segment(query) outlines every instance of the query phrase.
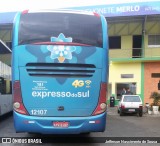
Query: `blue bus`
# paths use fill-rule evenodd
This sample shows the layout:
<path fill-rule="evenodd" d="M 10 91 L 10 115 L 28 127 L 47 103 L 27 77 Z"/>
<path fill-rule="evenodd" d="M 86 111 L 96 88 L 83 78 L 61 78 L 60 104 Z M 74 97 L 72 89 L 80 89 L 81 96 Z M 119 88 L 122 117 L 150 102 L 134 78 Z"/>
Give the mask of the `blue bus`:
<path fill-rule="evenodd" d="M 27 10 L 17 14 L 15 18 L 13 30 L 13 50 L 12 54 L 13 92 L 14 124 L 16 132 L 23 132 L 49 134 L 74 134 L 94 132 L 101 132 L 105 130 L 106 122 L 106 95 L 108 72 L 108 49 L 107 24 L 104 17 L 95 13 L 67 10 L 41 11 L 33 11 Z"/>

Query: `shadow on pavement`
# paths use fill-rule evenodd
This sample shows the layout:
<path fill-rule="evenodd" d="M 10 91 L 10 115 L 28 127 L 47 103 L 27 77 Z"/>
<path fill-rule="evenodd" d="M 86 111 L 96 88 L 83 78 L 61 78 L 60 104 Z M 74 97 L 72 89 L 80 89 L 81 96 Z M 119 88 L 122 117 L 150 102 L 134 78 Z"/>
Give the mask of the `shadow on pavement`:
<path fill-rule="evenodd" d="M 0 117 L 0 123 L 6 120 L 13 115 L 13 112 L 10 112 L 1 116 Z"/>

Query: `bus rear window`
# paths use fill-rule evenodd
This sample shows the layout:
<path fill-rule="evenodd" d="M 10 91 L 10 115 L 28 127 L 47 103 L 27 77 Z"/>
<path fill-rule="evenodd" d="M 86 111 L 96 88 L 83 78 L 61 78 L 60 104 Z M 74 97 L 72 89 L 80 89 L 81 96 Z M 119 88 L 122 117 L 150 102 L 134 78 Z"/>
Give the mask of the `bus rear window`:
<path fill-rule="evenodd" d="M 98 47 L 102 47 L 103 43 L 102 34 L 102 26 L 100 17 L 97 17 L 93 15 L 74 14 L 70 13 L 62 13 L 44 12 L 42 13 L 32 13 L 22 14 L 20 19 L 19 32 L 19 45 L 35 43 L 40 42 L 50 42 L 52 36 L 53 37 L 58 37 L 59 34 L 62 33 L 67 37 L 71 37 L 73 43 L 79 43 Z"/>
<path fill-rule="evenodd" d="M 138 96 L 131 96 L 127 95 L 129 96 L 124 96 L 123 102 L 140 102 L 140 97 Z"/>

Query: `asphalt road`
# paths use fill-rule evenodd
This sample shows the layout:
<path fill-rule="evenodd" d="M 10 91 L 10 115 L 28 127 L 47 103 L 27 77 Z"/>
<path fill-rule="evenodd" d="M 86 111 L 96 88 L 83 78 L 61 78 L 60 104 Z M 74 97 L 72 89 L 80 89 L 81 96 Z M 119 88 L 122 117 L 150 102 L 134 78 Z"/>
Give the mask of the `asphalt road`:
<path fill-rule="evenodd" d="M 67 138 L 72 144 L 72 138 L 75 139 L 78 137 L 80 139 L 85 140 L 85 138 L 89 139 L 94 143 L 88 144 L 91 145 L 96 145 L 94 146 L 101 145 L 107 145 L 105 144 L 99 143 L 101 144 L 95 143 L 93 141 L 95 137 L 112 137 L 110 138 L 117 137 L 159 137 L 160 140 L 160 116 L 152 116 L 144 115 L 143 117 L 139 117 L 136 115 L 126 115 L 121 117 L 117 114 L 115 109 L 112 109 L 108 111 L 107 121 L 106 130 L 107 131 L 103 132 L 92 133 L 88 135 L 39 135 L 34 135 L 26 133 L 15 133 L 14 127 L 13 124 L 13 118 L 12 113 L 6 115 L 0 118 L 0 137 L 24 137 L 22 138 L 29 137 L 34 138 L 34 139 L 38 137 L 47 137 L 50 139 L 57 139 L 60 141 L 58 142 L 65 141 L 66 141 Z M 46 143 L 47 144 L 38 144 L 41 145 L 48 145 L 46 146 L 53 145 L 72 145 L 67 143 L 54 144 L 50 144 Z M 124 144 L 127 145 L 140 145 L 138 144 Z M 80 143 L 79 144 L 75 144 L 80 146 L 85 144 Z M 150 144 L 144 144 L 147 145 L 152 145 Z M 27 144 L 30 145 L 34 145 L 32 144 Z M 118 144 L 121 145 L 125 145 L 123 144 Z M 12 145 L 16 145 L 18 144 L 14 144 Z M 24 145 L 26 144 L 22 144 L 20 145 Z"/>

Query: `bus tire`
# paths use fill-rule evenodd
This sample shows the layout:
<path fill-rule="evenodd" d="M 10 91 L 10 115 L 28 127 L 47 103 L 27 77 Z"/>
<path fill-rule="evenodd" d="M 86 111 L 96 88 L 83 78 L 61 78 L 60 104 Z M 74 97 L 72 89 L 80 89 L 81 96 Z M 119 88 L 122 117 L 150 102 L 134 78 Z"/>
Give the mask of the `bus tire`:
<path fill-rule="evenodd" d="M 84 135 L 90 135 L 90 132 L 84 132 L 86 133 L 81 133 Z"/>

